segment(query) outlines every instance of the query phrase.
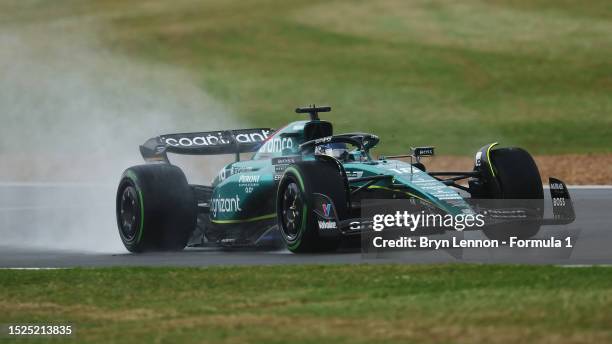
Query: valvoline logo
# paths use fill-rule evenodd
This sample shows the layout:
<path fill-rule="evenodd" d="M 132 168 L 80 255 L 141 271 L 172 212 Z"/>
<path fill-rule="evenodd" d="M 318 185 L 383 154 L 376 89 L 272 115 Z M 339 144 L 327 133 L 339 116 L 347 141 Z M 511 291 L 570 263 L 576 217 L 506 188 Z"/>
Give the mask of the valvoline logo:
<path fill-rule="evenodd" d="M 322 206 L 323 213 L 325 217 L 330 217 L 331 209 L 332 204 L 330 203 L 323 203 Z"/>

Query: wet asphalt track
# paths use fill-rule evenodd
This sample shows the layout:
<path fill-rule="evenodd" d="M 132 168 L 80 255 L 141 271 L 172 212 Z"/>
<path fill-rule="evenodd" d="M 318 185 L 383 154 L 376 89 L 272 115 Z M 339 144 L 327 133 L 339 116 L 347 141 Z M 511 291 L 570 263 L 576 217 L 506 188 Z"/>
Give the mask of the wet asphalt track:
<path fill-rule="evenodd" d="M 405 263 L 497 262 L 512 263 L 587 264 L 612 264 L 612 188 L 587 188 L 569 189 L 576 207 L 577 221 L 570 225 L 554 228 L 545 226 L 538 236 L 571 236 L 575 242 L 574 248 L 549 250 L 535 249 L 517 249 L 423 250 L 386 254 L 382 257 L 374 255 L 362 255 L 358 249 L 346 249 L 338 253 L 328 254 L 294 255 L 285 250 L 227 250 L 204 248 L 191 248 L 181 252 L 148 253 L 135 255 L 127 253 L 122 247 L 117 237 L 112 204 L 115 191 L 106 186 L 70 184 L 0 184 L 0 268 L 47 268 L 133 266 L 201 266 L 226 265 L 329 264 L 376 263 L 400 262 Z M 465 238 L 482 238 L 481 232 L 465 232 Z"/>

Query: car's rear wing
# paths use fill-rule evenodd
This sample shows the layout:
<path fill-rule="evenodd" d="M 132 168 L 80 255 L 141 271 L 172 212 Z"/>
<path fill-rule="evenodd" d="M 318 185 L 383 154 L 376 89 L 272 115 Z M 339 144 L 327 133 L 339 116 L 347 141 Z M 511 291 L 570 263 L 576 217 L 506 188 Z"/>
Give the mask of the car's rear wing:
<path fill-rule="evenodd" d="M 237 159 L 239 159 L 239 153 L 255 152 L 261 145 L 275 130 L 267 128 L 249 129 L 224 130 L 205 132 L 185 133 L 181 133 L 161 135 L 150 139 L 140 146 L 140 151 L 145 161 L 161 161 L 168 162 L 167 153 L 171 153 L 189 155 L 209 155 L 236 154 Z"/>

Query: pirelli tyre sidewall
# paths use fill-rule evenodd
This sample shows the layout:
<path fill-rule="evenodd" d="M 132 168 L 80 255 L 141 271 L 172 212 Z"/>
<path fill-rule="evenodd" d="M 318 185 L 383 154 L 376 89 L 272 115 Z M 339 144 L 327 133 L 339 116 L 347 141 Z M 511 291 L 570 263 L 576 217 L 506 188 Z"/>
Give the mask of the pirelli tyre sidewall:
<path fill-rule="evenodd" d="M 315 199 L 323 195 L 332 202 L 339 221 L 343 219 L 348 215 L 347 197 L 343 177 L 335 164 L 325 161 L 302 161 L 288 167 L 280 181 L 276 198 L 277 219 L 279 228 L 284 241 L 291 252 L 300 253 L 332 251 L 337 249 L 340 239 L 339 226 L 336 235 L 321 237 L 319 233 L 318 216 L 315 212 Z M 287 209 L 285 194 L 293 194 L 287 190 L 292 189 L 298 192 L 296 205 L 295 229 L 288 226 L 285 218 Z"/>
<path fill-rule="evenodd" d="M 196 219 L 197 206 L 193 192 L 180 168 L 172 165 L 159 163 L 134 166 L 125 170 L 121 177 L 117 191 L 116 200 L 116 209 L 117 223 L 121 239 L 127 250 L 132 252 L 181 250 L 185 247 L 190 236 L 196 226 Z"/>

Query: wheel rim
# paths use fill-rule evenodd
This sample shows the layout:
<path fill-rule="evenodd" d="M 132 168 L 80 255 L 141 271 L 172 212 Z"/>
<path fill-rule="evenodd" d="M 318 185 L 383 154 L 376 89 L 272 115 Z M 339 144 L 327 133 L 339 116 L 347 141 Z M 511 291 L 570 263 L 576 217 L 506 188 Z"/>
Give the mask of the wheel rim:
<path fill-rule="evenodd" d="M 282 220 L 283 224 L 282 229 L 288 241 L 293 241 L 297 239 L 300 232 L 303 213 L 302 215 L 303 202 L 301 193 L 299 187 L 295 182 L 291 181 L 287 185 L 283 193 L 282 206 Z"/>
<path fill-rule="evenodd" d="M 138 197 L 137 190 L 132 186 L 127 186 L 124 190 L 121 196 L 119 214 L 121 232 L 126 241 L 133 241 L 138 233 L 140 220 L 140 203 Z"/>

